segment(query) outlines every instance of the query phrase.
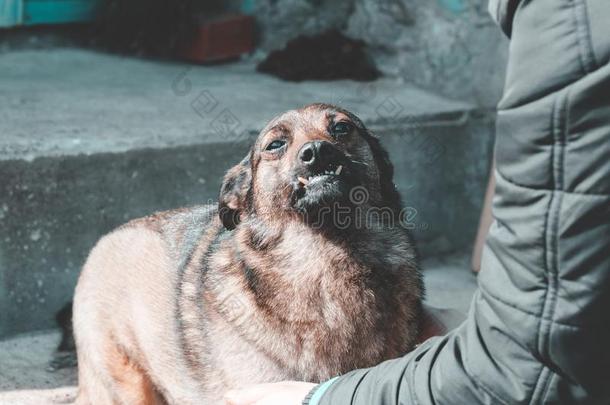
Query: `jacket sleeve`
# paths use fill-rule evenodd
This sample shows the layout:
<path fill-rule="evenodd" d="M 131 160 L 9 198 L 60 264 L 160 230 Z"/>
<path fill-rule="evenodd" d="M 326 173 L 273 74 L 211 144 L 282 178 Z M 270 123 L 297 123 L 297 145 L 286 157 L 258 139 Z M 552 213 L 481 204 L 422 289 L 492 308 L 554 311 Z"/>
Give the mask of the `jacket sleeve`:
<path fill-rule="evenodd" d="M 492 17 L 501 28 L 505 34 L 509 37 L 511 36 L 512 28 L 512 23 L 514 15 L 518 5 L 521 0 L 489 0 L 489 11 Z"/>
<path fill-rule="evenodd" d="M 610 23 L 610 8 L 607 0 L 531 0 L 517 4 L 514 16 L 505 94 L 498 108 L 496 148 L 496 192 L 493 209 L 495 219 L 486 242 L 478 289 L 473 299 L 466 321 L 447 335 L 430 339 L 403 358 L 388 361 L 372 368 L 353 371 L 324 386 L 315 405 L 438 404 L 571 404 L 610 404 L 610 385 L 607 380 L 610 363 L 610 311 L 610 139 Z M 505 11 L 512 1 L 491 1 Z"/>

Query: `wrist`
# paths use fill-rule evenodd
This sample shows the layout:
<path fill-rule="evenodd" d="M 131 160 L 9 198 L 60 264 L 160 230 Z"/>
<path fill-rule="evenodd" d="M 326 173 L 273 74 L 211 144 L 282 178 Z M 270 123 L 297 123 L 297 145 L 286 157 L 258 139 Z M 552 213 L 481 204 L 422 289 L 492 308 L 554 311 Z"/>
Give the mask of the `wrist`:
<path fill-rule="evenodd" d="M 311 400 L 313 396 L 318 390 L 319 389 L 321 384 L 318 384 L 311 389 L 305 397 L 302 402 L 302 405 L 309 405 Z"/>
<path fill-rule="evenodd" d="M 319 402 L 323 395 L 326 391 L 334 382 L 338 377 L 335 377 L 327 381 L 317 385 L 312 388 L 302 401 L 302 405 L 318 405 Z"/>

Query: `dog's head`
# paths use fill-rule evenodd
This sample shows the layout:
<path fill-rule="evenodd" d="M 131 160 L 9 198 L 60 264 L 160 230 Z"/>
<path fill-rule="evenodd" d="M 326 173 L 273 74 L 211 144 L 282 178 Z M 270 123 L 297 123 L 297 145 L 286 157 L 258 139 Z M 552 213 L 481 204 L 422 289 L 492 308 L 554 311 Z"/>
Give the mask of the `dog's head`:
<path fill-rule="evenodd" d="M 327 104 L 312 104 L 301 109 L 288 111 L 273 119 L 261 132 L 257 140 L 246 157 L 226 174 L 220 193 L 219 204 L 219 215 L 226 229 L 233 229 L 245 215 L 254 215 L 270 219 L 284 218 L 288 216 L 311 217 L 325 207 L 339 206 L 344 208 L 353 206 L 353 192 L 356 188 L 366 195 L 366 205 L 378 207 L 387 207 L 396 213 L 400 208 L 400 198 L 393 182 L 393 167 L 389 161 L 387 152 L 381 147 L 379 140 L 370 133 L 356 116 L 346 110 Z"/>

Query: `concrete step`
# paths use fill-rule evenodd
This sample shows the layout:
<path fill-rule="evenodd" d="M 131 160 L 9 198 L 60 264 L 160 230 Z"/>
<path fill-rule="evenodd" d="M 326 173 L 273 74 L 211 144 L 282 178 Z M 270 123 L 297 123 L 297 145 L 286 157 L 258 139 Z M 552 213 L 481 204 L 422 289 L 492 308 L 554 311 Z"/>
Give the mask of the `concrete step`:
<path fill-rule="evenodd" d="M 101 235 L 127 220 L 161 210 L 216 200 L 223 173 L 243 156 L 262 125 L 279 112 L 313 102 L 335 103 L 354 111 L 378 135 L 389 150 L 396 169 L 396 181 L 410 210 L 413 228 L 424 256 L 469 249 L 476 228 L 492 146 L 493 115 L 466 103 L 446 99 L 388 78 L 365 84 L 351 81 L 289 83 L 256 73 L 250 63 L 206 67 L 120 57 L 78 49 L 65 48 L 6 52 L 0 58 L 0 249 L 0 336 L 52 327 L 54 313 L 71 298 L 76 279 L 88 251 Z"/>
<path fill-rule="evenodd" d="M 75 397 L 77 380 L 75 368 L 68 368 L 51 371 L 48 366 L 54 357 L 55 351 L 60 340 L 60 333 L 56 330 L 49 331 L 21 334 L 0 342 L 0 404 L 22 405 L 61 404 L 71 403 Z M 476 286 L 476 278 L 468 269 L 469 256 L 453 255 L 452 256 L 430 259 L 423 262 L 427 295 L 426 303 L 436 308 L 449 308 L 465 314 Z"/>
<path fill-rule="evenodd" d="M 60 330 L 50 330 L 16 335 L 6 340 L 0 340 L 0 404 L 22 405 L 65 404 L 73 403 L 76 396 L 77 376 L 77 368 L 67 368 L 51 371 L 48 366 L 54 357 L 61 335 Z"/>

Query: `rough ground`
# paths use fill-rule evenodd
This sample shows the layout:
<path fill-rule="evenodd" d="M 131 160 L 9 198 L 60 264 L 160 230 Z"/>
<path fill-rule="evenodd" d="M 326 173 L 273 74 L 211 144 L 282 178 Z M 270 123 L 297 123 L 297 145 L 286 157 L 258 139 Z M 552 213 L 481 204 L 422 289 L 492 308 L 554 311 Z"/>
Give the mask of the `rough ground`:
<path fill-rule="evenodd" d="M 73 403 L 76 391 L 76 370 L 72 368 L 49 372 L 48 365 L 52 358 L 60 336 L 57 330 L 39 333 L 22 335 L 5 341 L 0 341 L 0 405 L 27 405 L 66 404 Z M 429 260 L 424 263 L 427 292 L 427 303 L 435 307 L 455 309 L 463 313 L 466 311 L 476 285 L 476 279 L 468 270 L 468 258 L 462 256 L 442 259 Z"/>
<path fill-rule="evenodd" d="M 61 404 L 73 403 L 76 391 L 76 369 L 70 368 L 51 372 L 47 370 L 60 338 L 60 333 L 56 331 L 49 331 L 22 335 L 5 341 L 0 341 L 0 405 L 28 405 Z"/>

